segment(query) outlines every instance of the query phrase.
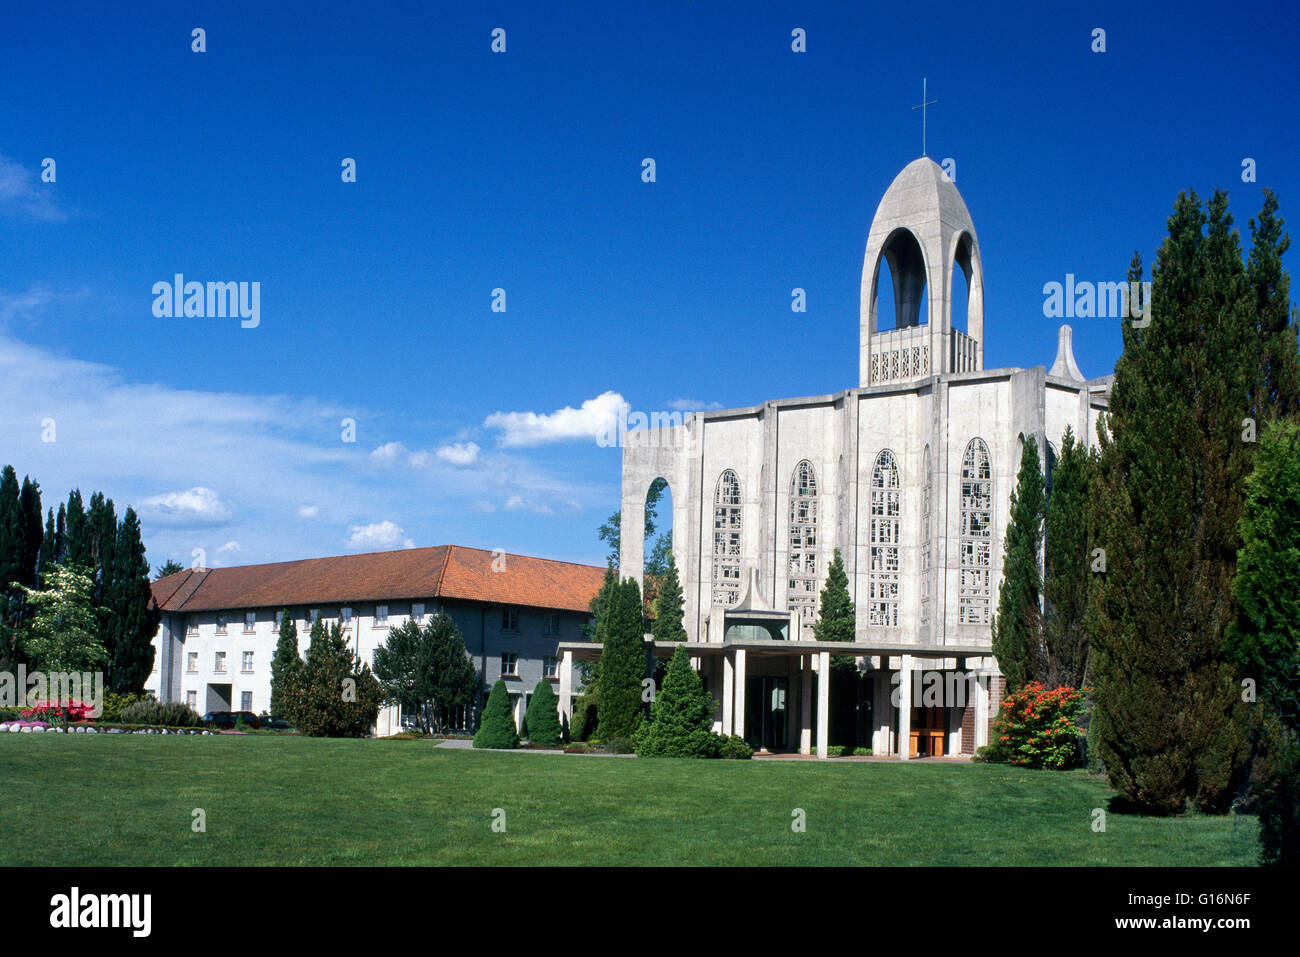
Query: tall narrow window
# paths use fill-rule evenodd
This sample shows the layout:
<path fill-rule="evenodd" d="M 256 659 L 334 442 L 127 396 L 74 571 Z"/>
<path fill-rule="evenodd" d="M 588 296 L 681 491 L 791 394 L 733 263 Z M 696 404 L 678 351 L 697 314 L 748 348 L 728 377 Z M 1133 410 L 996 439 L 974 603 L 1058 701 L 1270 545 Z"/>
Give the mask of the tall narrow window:
<path fill-rule="evenodd" d="M 901 499 L 899 470 L 893 453 L 885 449 L 877 457 L 872 471 L 871 486 L 870 560 L 869 569 L 869 625 L 876 627 L 898 627 L 898 615 L 900 568 L 899 550 Z"/>
<path fill-rule="evenodd" d="M 921 511 L 920 560 L 920 614 L 922 628 L 931 624 L 931 593 L 930 576 L 931 572 L 932 494 L 932 466 L 929 446 L 926 445 L 923 455 L 923 481 Z"/>
<path fill-rule="evenodd" d="M 810 625 L 814 622 L 817 608 L 817 565 L 816 560 L 818 521 L 818 490 L 815 470 L 807 460 L 799 462 L 792 479 L 790 505 L 790 544 L 788 564 L 788 604 L 791 611 L 797 612 L 800 622 Z"/>
<path fill-rule="evenodd" d="M 992 481 L 990 460 L 987 447 L 981 439 L 975 438 L 968 445 L 963 459 L 961 477 L 961 518 L 959 602 L 959 624 L 988 624 L 990 616 L 991 588 L 992 514 Z"/>
<path fill-rule="evenodd" d="M 725 470 L 720 477 L 715 492 L 715 509 L 712 577 L 712 600 L 713 604 L 732 605 L 738 601 L 740 587 L 742 514 L 741 490 L 735 471 Z"/>

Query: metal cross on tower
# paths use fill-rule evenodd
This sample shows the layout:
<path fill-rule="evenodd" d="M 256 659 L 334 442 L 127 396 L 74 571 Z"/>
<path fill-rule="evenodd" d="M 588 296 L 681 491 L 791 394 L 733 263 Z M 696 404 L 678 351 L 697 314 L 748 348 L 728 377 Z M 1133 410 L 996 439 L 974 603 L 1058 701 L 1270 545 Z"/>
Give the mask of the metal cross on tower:
<path fill-rule="evenodd" d="M 923 156 L 928 155 L 926 149 L 926 108 L 930 105 L 936 104 L 938 100 L 926 100 L 927 90 L 927 80 L 923 76 L 923 91 L 922 104 L 912 107 L 913 110 L 922 109 L 923 125 Z"/>

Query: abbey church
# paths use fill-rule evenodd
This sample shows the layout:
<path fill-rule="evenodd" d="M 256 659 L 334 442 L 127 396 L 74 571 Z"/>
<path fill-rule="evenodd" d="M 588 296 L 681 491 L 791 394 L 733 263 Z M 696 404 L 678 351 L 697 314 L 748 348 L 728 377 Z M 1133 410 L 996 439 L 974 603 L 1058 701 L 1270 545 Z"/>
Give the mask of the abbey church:
<path fill-rule="evenodd" d="M 969 754 L 986 743 L 1003 686 L 991 648 L 990 618 L 996 608 L 1004 535 L 1023 443 L 1033 435 L 1050 468 L 1054 449 L 1068 425 L 1081 440 L 1094 441 L 1097 416 L 1106 409 L 1111 377 L 1085 380 L 1073 359 L 1069 327 L 1061 327 L 1056 358 L 1049 367 L 985 369 L 984 288 L 979 240 L 966 203 L 939 165 L 925 157 L 908 164 L 884 193 L 869 231 L 861 280 L 859 383 L 835 394 L 765 401 L 760 406 L 698 413 L 684 425 L 628 433 L 622 458 L 622 514 L 640 514 L 651 483 L 662 476 L 671 488 L 673 549 L 685 596 L 684 619 L 693 659 L 716 702 L 715 728 L 768 750 L 826 754 L 832 726 L 876 754 L 909 757 Z M 812 640 L 820 593 L 836 548 L 843 558 L 856 611 L 856 639 L 850 646 Z M 641 577 L 644 546 L 640 522 L 623 523 L 621 574 Z M 593 646 L 562 642 L 561 708 L 570 709 L 573 659 L 591 657 Z M 831 657 L 854 655 L 858 667 L 836 696 L 836 714 L 830 714 Z M 894 327 L 877 321 L 881 273 L 893 280 Z M 918 694 L 920 675 L 943 678 L 947 691 L 940 702 Z M 955 289 L 965 298 L 966 330 L 953 328 Z"/>

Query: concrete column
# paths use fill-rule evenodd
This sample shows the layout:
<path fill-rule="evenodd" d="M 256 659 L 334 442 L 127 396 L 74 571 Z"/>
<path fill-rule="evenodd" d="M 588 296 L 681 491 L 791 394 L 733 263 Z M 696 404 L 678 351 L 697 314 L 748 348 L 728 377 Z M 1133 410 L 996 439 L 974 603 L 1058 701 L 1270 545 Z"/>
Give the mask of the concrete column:
<path fill-rule="evenodd" d="M 745 734 L 746 696 L 746 653 L 744 648 L 737 648 L 735 652 L 735 712 L 733 718 L 734 733 L 743 738 Z"/>
<path fill-rule="evenodd" d="M 982 747 L 988 744 L 989 704 L 989 677 L 985 675 L 980 675 L 976 687 L 975 716 L 975 744 L 976 748 Z"/>
<path fill-rule="evenodd" d="M 563 652 L 560 668 L 559 679 L 559 705 L 561 724 L 563 728 L 571 721 L 572 713 L 572 691 L 573 683 L 572 679 L 573 659 L 572 651 L 567 650 Z"/>
<path fill-rule="evenodd" d="M 904 654 L 900 658 L 899 691 L 898 754 L 901 760 L 910 760 L 910 714 L 912 703 L 912 656 Z"/>
<path fill-rule="evenodd" d="M 800 700 L 800 753 L 804 755 L 810 755 L 812 743 L 812 684 L 813 660 L 811 656 L 800 657 L 801 669 Z"/>
<path fill-rule="evenodd" d="M 818 758 L 826 760 L 829 756 L 829 697 L 830 675 L 830 657 L 829 652 L 823 652 L 818 653 L 818 692 L 817 715 L 817 736 Z"/>
<path fill-rule="evenodd" d="M 734 672 L 731 653 L 724 652 L 722 657 L 723 669 L 722 712 L 722 735 L 727 736 L 732 733 L 732 727 L 734 699 Z"/>

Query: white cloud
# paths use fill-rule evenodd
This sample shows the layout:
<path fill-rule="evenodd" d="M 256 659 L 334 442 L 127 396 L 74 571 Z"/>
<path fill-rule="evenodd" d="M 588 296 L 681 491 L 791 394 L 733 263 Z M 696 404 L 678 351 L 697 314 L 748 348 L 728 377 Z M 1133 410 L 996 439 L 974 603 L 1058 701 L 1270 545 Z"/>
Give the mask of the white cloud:
<path fill-rule="evenodd" d="M 35 170 L 0 154 L 0 214 L 45 222 L 64 222 L 68 217 L 54 199 L 56 184 L 42 183 Z"/>
<path fill-rule="evenodd" d="M 382 522 L 363 526 L 351 526 L 349 530 L 351 534 L 347 542 L 347 548 L 355 550 L 382 550 L 413 547 L 413 541 L 405 536 L 401 527 L 390 521 L 386 520 Z"/>
<path fill-rule="evenodd" d="M 584 401 L 579 409 L 568 407 L 546 414 L 531 412 L 495 412 L 484 420 L 484 427 L 501 430 L 498 445 L 503 448 L 532 446 L 552 442 L 584 439 L 595 440 L 601 433 L 616 434 L 620 411 L 628 405 L 618 392 L 606 391 L 597 397 Z"/>
<path fill-rule="evenodd" d="M 140 503 L 140 511 L 143 516 L 156 522 L 189 527 L 225 524 L 233 518 L 233 509 L 212 489 L 200 485 L 187 490 L 170 492 L 145 498 Z"/>
<path fill-rule="evenodd" d="M 297 510 L 297 515 L 301 518 L 313 518 L 318 516 L 320 512 L 319 506 L 315 505 L 300 505 Z"/>
<path fill-rule="evenodd" d="M 370 453 L 370 460 L 380 465 L 388 466 L 396 463 L 398 459 L 408 454 L 408 450 L 402 443 L 394 441 L 380 446 Z"/>
<path fill-rule="evenodd" d="M 217 554 L 238 552 L 240 549 L 240 544 L 236 541 L 228 541 L 219 548 L 217 550 Z"/>
<path fill-rule="evenodd" d="M 475 442 L 465 442 L 463 443 L 453 443 L 440 447 L 436 453 L 438 458 L 453 465 L 460 466 L 467 466 L 477 461 L 480 448 Z"/>
<path fill-rule="evenodd" d="M 691 411 L 710 410 L 723 408 L 722 404 L 717 402 L 704 402 L 689 398 L 678 398 L 665 403 L 668 408 L 673 410 L 686 412 Z"/>
<path fill-rule="evenodd" d="M 541 515 L 554 515 L 554 509 L 545 504 L 525 499 L 518 495 L 512 495 L 503 506 L 506 511 L 527 511 Z"/>

